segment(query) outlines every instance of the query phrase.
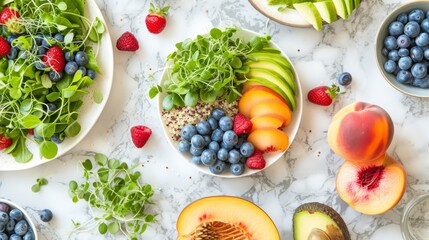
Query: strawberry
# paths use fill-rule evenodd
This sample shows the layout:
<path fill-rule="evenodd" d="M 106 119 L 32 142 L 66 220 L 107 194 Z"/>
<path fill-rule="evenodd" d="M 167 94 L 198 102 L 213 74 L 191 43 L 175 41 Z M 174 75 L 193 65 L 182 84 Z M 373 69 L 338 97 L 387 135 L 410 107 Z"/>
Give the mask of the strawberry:
<path fill-rule="evenodd" d="M 2 134 L 0 134 L 0 150 L 3 150 L 7 148 L 13 143 L 12 139 L 7 137 Z"/>
<path fill-rule="evenodd" d="M 247 158 L 246 162 L 246 166 L 250 169 L 262 169 L 265 167 L 266 163 L 266 161 L 263 156 L 262 152 L 258 151 L 260 150 L 255 150 L 253 154 L 249 157 Z"/>
<path fill-rule="evenodd" d="M 0 37 L 0 57 L 4 57 L 8 55 L 10 52 L 11 48 L 8 42 L 2 37 Z"/>
<path fill-rule="evenodd" d="M 14 18 L 20 18 L 20 14 L 15 10 L 8 7 L 4 7 L 0 14 L 0 24 L 5 25 L 6 25 L 8 21 Z"/>
<path fill-rule="evenodd" d="M 166 25 L 166 16 L 168 11 L 170 7 L 169 6 L 161 8 L 155 6 L 154 4 L 150 3 L 150 8 L 149 12 L 151 12 L 146 16 L 145 20 L 146 26 L 149 32 L 154 34 L 158 34 L 163 31 Z"/>
<path fill-rule="evenodd" d="M 331 87 L 325 86 L 320 86 L 313 89 L 308 92 L 307 97 L 309 101 L 315 104 L 325 106 L 329 106 L 340 92 L 339 93 L 340 89 L 339 86 L 338 86 L 334 84 L 333 83 Z"/>
<path fill-rule="evenodd" d="M 237 135 L 250 133 L 253 123 L 242 114 L 239 113 L 234 116 L 233 125 L 233 129 L 234 131 Z"/>
<path fill-rule="evenodd" d="M 132 127 L 130 131 L 131 133 L 131 137 L 134 144 L 137 148 L 141 148 L 145 145 L 152 133 L 152 130 L 149 128 L 145 126 L 141 125 L 137 125 L 137 126 Z"/>
<path fill-rule="evenodd" d="M 135 51 L 139 49 L 139 44 L 137 40 L 134 35 L 130 32 L 125 32 L 119 37 L 116 43 L 116 46 L 118 50 L 123 51 Z"/>
<path fill-rule="evenodd" d="M 52 69 L 54 71 L 58 73 L 62 71 L 64 69 L 65 63 L 65 59 L 64 54 L 62 50 L 59 46 L 55 45 L 49 49 L 43 57 L 43 61 L 45 65 Z"/>

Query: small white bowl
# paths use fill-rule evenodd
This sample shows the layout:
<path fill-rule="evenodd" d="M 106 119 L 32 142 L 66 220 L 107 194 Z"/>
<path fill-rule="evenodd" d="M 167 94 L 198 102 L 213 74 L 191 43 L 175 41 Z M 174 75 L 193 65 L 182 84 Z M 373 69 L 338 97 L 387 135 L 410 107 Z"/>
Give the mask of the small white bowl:
<path fill-rule="evenodd" d="M 202 165 L 193 164 L 191 159 L 192 157 L 190 153 L 181 153 L 178 149 L 178 142 L 172 140 L 171 135 L 167 129 L 165 121 L 162 116 L 163 107 L 162 106 L 162 102 L 166 94 L 164 90 L 162 93 L 158 94 L 157 98 L 158 104 L 158 115 L 162 124 L 164 133 L 167 140 L 171 146 L 182 159 L 203 173 L 215 176 L 229 178 L 235 178 L 247 176 L 262 171 L 260 170 L 253 170 L 246 167 L 244 173 L 238 176 L 232 174 L 227 169 L 224 173 L 217 175 L 210 172 L 209 167 Z M 289 144 L 286 150 L 282 152 L 276 152 L 267 154 L 263 154 L 266 160 L 266 165 L 264 170 L 271 165 L 280 159 L 290 146 L 292 143 L 298 131 L 301 120 L 303 107 L 303 97 L 301 85 L 298 76 L 294 67 L 295 72 L 295 81 L 297 88 L 297 92 L 295 97 L 296 101 L 296 109 L 293 111 L 292 120 L 288 127 L 282 130 L 289 136 Z M 261 36 L 258 33 L 248 30 L 238 28 L 236 34 L 234 35 L 248 41 L 255 36 Z M 160 86 L 167 78 L 167 74 L 165 69 L 160 80 Z M 269 47 L 275 48 L 281 51 L 280 47 L 271 41 L 271 46 Z M 282 56 L 289 60 L 291 62 L 287 56 L 282 50 Z"/>
<path fill-rule="evenodd" d="M 19 209 L 23 214 L 24 215 L 24 219 L 28 222 L 29 226 L 33 232 L 34 234 L 34 239 L 37 240 L 38 240 L 38 237 L 37 230 L 33 221 L 28 213 L 28 212 L 18 205 L 17 204 L 5 199 L 1 199 L 0 197 L 0 203 L 4 203 L 10 206 L 10 210 L 15 209 Z"/>
<path fill-rule="evenodd" d="M 427 194 L 420 195 L 414 198 L 407 203 L 403 210 L 401 218 L 401 232 L 404 240 L 425 239 L 429 239 L 429 218 L 428 214 L 429 208 L 429 193 L 425 193 Z"/>
<path fill-rule="evenodd" d="M 376 39 L 375 50 L 377 65 L 384 79 L 393 87 L 397 90 L 405 94 L 410 96 L 426 98 L 429 97 L 429 89 L 425 89 L 408 85 L 402 84 L 397 81 L 395 75 L 386 72 L 383 67 L 388 58 L 382 55 L 382 50 L 384 43 L 384 39 L 388 34 L 388 27 L 391 22 L 395 20 L 400 13 L 408 13 L 414 9 L 418 8 L 425 11 L 429 10 L 429 0 L 415 0 L 399 6 L 395 9 L 385 18 L 376 34 Z"/>

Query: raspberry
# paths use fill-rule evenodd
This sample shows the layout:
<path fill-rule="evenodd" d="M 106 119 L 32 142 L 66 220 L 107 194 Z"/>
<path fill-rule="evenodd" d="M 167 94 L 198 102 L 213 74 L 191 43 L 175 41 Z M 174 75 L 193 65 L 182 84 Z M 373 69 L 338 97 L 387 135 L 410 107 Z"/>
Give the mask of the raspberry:
<path fill-rule="evenodd" d="M 246 160 L 246 166 L 250 169 L 262 169 L 264 168 L 266 164 L 266 160 L 264 158 L 262 154 L 259 150 L 255 150 L 253 154 Z"/>
<path fill-rule="evenodd" d="M 253 123 L 242 114 L 238 113 L 238 114 L 234 116 L 234 120 L 233 129 L 234 131 L 237 135 L 250 133 Z"/>

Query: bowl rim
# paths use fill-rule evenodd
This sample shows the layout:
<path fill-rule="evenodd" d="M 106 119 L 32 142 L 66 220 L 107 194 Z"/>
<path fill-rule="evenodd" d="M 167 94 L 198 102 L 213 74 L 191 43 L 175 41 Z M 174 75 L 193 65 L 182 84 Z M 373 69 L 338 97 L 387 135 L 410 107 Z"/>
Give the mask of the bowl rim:
<path fill-rule="evenodd" d="M 18 209 L 23 213 L 24 217 L 27 221 L 34 234 L 35 240 L 38 240 L 38 235 L 36 225 L 34 224 L 34 220 L 33 220 L 28 212 L 22 207 L 16 203 L 10 200 L 2 198 L 0 198 L 0 202 L 2 202 L 7 204 L 12 208 L 10 209 L 14 208 Z"/>
<path fill-rule="evenodd" d="M 424 201 L 429 201 L 429 193 L 423 193 L 423 194 L 416 196 L 409 201 L 404 207 L 402 212 L 401 215 L 400 227 L 402 236 L 404 240 L 408 240 L 412 239 L 411 234 L 408 228 L 408 219 L 409 215 L 414 208 L 415 207 L 420 203 Z"/>
<path fill-rule="evenodd" d="M 425 2 L 429 4 L 429 0 L 413 0 L 413 1 L 402 4 L 401 4 L 393 9 L 383 20 L 378 28 L 375 38 L 375 42 L 374 46 L 375 52 L 375 56 L 377 64 L 376 64 L 384 80 L 395 89 L 400 92 L 406 95 L 414 97 L 425 98 L 429 98 L 429 87 L 427 90 L 428 90 L 428 94 L 426 95 L 411 93 L 397 86 L 390 80 L 389 79 L 386 74 L 387 74 L 380 63 L 380 58 L 381 54 L 379 54 L 379 52 L 382 48 L 383 47 L 378 45 L 378 38 L 379 40 L 381 36 L 380 34 L 383 28 L 387 25 L 387 20 L 392 17 L 391 16 L 395 14 L 399 14 L 399 12 L 402 8 L 418 3 L 425 3 Z"/>

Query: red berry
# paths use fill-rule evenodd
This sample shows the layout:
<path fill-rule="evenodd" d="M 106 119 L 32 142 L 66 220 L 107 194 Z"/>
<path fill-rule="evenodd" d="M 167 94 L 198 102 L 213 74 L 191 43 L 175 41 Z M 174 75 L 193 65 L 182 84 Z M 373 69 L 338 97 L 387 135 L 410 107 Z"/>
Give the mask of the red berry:
<path fill-rule="evenodd" d="M 170 7 L 168 6 L 161 9 L 161 8 L 154 6 L 151 2 L 149 11 L 150 13 L 146 16 L 145 20 L 146 26 L 149 32 L 155 34 L 162 32 L 166 25 L 166 16 L 168 11 Z"/>
<path fill-rule="evenodd" d="M 149 128 L 145 126 L 141 125 L 137 125 L 137 126 L 132 127 L 130 131 L 131 133 L 131 137 L 134 144 L 137 148 L 141 148 L 145 145 L 152 133 L 152 130 Z"/>
<path fill-rule="evenodd" d="M 3 150 L 9 147 L 13 142 L 11 138 L 8 138 L 6 137 L 2 134 L 0 134 L 0 150 Z"/>
<path fill-rule="evenodd" d="M 308 92 L 307 97 L 309 101 L 318 105 L 327 106 L 329 106 L 340 92 L 340 87 L 334 84 L 331 87 L 325 86 L 316 87 Z"/>
<path fill-rule="evenodd" d="M 262 169 L 264 168 L 266 164 L 266 160 L 264 158 L 262 154 L 259 150 L 255 150 L 253 154 L 246 160 L 246 166 L 250 169 Z"/>
<path fill-rule="evenodd" d="M 123 51 L 135 51 L 139 49 L 139 44 L 137 40 L 134 35 L 130 32 L 125 32 L 119 37 L 116 43 L 116 46 L 118 50 Z"/>
<path fill-rule="evenodd" d="M 234 116 L 234 120 L 233 129 L 234 131 L 237 135 L 250 133 L 253 123 L 242 114 L 239 113 Z"/>
<path fill-rule="evenodd" d="M 0 37 L 0 57 L 4 57 L 8 55 L 10 52 L 11 48 L 8 42 L 2 37 Z"/>
<path fill-rule="evenodd" d="M 0 14 L 0 24 L 4 25 L 12 18 L 19 18 L 20 16 L 20 14 L 15 10 L 8 7 L 4 7 Z"/>
<path fill-rule="evenodd" d="M 28 129 L 28 134 L 30 135 L 34 135 L 34 129 Z"/>
<path fill-rule="evenodd" d="M 43 57 L 43 61 L 45 64 L 47 66 L 57 73 L 62 71 L 64 69 L 65 63 L 65 59 L 64 54 L 62 50 L 59 46 L 55 45 L 49 49 Z"/>

